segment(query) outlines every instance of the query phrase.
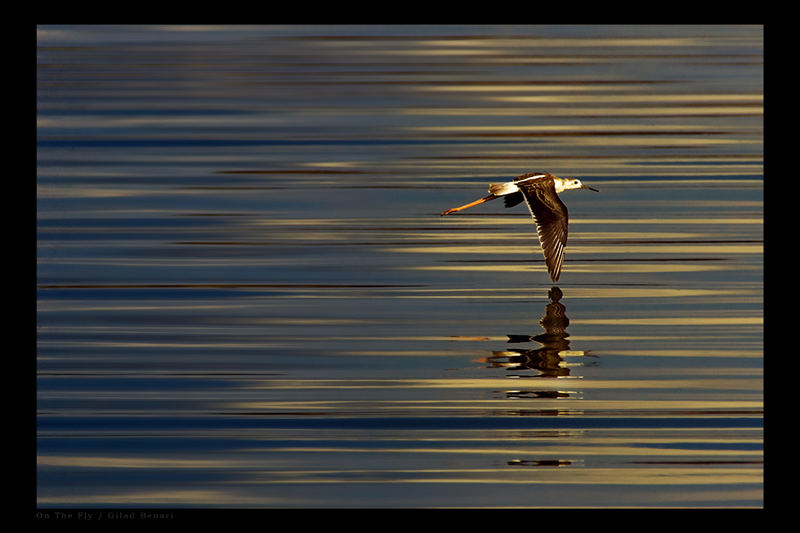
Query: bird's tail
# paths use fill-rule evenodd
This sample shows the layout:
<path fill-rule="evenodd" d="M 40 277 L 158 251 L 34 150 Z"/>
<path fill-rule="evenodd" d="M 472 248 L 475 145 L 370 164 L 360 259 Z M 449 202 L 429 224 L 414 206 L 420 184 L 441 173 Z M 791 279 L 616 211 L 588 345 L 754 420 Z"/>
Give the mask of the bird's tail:
<path fill-rule="evenodd" d="M 506 182 L 504 183 L 494 183 L 489 185 L 489 193 L 490 193 L 496 196 L 502 196 L 513 193 L 519 191 L 519 188 L 512 182 Z"/>

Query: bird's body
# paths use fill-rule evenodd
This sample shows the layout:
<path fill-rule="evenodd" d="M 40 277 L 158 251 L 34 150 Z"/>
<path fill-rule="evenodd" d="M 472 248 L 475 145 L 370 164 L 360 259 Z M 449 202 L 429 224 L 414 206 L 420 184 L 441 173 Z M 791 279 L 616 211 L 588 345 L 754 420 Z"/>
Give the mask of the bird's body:
<path fill-rule="evenodd" d="M 538 235 L 548 272 L 554 282 L 558 281 L 563 263 L 568 231 L 568 211 L 558 194 L 566 190 L 583 188 L 598 191 L 582 184 L 579 180 L 571 178 L 561 178 L 548 173 L 528 173 L 517 177 L 510 182 L 490 184 L 488 196 L 460 207 L 447 210 L 440 215 L 444 216 L 503 196 L 506 207 L 512 207 L 525 201 L 536 224 Z"/>

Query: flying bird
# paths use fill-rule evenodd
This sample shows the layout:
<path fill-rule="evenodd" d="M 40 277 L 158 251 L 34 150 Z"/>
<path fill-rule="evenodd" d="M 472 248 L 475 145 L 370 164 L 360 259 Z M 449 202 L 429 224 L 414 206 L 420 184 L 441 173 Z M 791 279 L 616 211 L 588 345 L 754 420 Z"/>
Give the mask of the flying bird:
<path fill-rule="evenodd" d="M 504 197 L 505 207 L 513 207 L 525 200 L 537 227 L 537 231 L 548 272 L 553 282 L 557 282 L 562 268 L 568 231 L 568 209 L 558 196 L 562 191 L 573 189 L 587 189 L 598 192 L 600 191 L 582 184 L 580 180 L 572 178 L 561 178 L 549 173 L 528 173 L 514 178 L 511 182 L 490 184 L 488 196 L 462 206 L 449 209 L 440 214 L 444 216 L 500 197 Z"/>

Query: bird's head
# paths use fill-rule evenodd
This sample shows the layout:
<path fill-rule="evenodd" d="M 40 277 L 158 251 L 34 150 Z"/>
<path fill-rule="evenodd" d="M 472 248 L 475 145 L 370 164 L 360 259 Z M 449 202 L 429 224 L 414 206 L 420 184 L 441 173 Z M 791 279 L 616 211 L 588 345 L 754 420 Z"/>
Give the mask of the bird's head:
<path fill-rule="evenodd" d="M 579 179 L 573 178 L 557 178 L 556 183 L 555 181 L 556 191 L 559 193 L 565 190 L 578 189 L 588 189 L 596 192 L 600 192 L 598 190 L 587 186 L 583 184 Z"/>

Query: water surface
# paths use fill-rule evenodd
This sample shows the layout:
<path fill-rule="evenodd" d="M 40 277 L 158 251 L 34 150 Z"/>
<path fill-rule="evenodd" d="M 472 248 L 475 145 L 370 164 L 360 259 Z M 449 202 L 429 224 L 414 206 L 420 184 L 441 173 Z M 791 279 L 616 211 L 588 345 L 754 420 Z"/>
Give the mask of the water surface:
<path fill-rule="evenodd" d="M 758 26 L 327 26 L 42 26 L 38 28 L 37 325 L 38 507 L 401 508 L 438 507 L 760 507 L 763 503 L 763 204 L 763 31 Z M 565 191 L 571 219 L 565 266 L 557 289 L 548 279 L 528 210 L 491 202 L 445 218 L 439 212 L 483 196 L 488 185 L 532 170 L 578 177 L 602 192 Z"/>

